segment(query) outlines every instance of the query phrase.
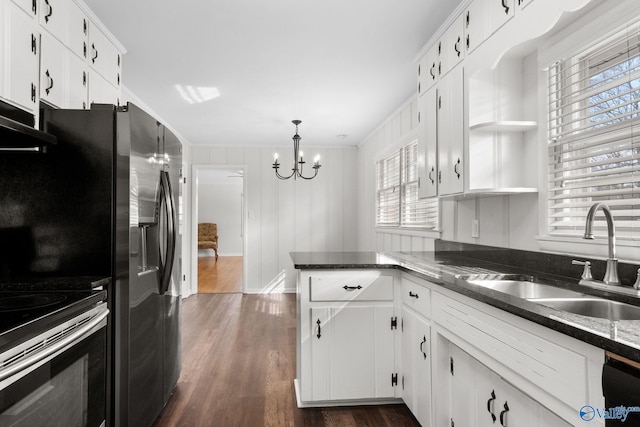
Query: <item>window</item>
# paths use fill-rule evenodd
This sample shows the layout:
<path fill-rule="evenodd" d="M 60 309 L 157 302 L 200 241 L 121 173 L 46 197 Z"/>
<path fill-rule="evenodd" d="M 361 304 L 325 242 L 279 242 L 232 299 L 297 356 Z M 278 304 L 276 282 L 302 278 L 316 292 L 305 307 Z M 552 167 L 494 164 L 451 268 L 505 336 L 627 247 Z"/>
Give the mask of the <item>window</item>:
<path fill-rule="evenodd" d="M 418 148 L 417 141 L 407 145 L 376 163 L 377 191 L 377 201 L 376 206 L 377 210 L 376 225 L 381 226 L 425 228 L 436 228 L 438 221 L 438 205 L 437 198 L 429 199 L 419 199 L 418 192 L 419 188 L 418 171 Z"/>
<path fill-rule="evenodd" d="M 555 64 L 549 69 L 549 115 L 548 119 L 549 175 L 549 234 L 564 236 L 582 236 L 587 211 L 594 202 L 604 202 L 612 209 L 618 236 L 630 237 L 638 231 L 640 215 L 640 36 L 637 31 L 632 34 L 626 32 Z M 603 216 L 597 216 L 593 229 L 603 235 L 607 227 Z"/>

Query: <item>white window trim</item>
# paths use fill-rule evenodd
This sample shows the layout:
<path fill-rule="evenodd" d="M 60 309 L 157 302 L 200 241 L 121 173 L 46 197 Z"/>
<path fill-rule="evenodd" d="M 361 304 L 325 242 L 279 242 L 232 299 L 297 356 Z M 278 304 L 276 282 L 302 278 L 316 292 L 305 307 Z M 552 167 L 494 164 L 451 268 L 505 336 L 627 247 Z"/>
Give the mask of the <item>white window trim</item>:
<path fill-rule="evenodd" d="M 545 70 L 548 66 L 566 55 L 585 48 L 618 32 L 623 25 L 640 25 L 640 18 L 635 18 L 630 21 L 628 17 L 640 17 L 640 3 L 636 1 L 622 1 L 615 4 L 605 2 L 560 31 L 542 41 L 538 48 L 539 89 L 538 95 L 539 137 L 539 161 L 540 169 L 538 186 L 539 190 L 538 207 L 539 211 L 538 220 L 539 235 L 536 237 L 540 251 L 571 256 L 578 258 L 606 259 L 608 254 L 606 239 L 586 240 L 578 238 L 570 238 L 550 236 L 548 232 L 548 169 L 547 164 L 548 152 L 547 137 L 548 133 L 547 122 L 548 113 L 547 90 L 548 74 Z M 622 261 L 637 263 L 640 258 L 640 245 L 639 240 L 616 238 L 617 257 Z"/>

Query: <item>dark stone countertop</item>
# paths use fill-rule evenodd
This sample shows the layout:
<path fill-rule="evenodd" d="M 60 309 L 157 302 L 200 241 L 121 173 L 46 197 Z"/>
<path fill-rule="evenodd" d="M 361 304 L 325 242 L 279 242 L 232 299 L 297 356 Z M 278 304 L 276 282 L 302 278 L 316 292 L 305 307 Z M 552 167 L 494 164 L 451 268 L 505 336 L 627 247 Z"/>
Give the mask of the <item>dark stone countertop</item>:
<path fill-rule="evenodd" d="M 531 270 L 512 267 L 465 256 L 463 252 L 437 252 L 294 252 L 290 254 L 296 269 L 397 269 L 476 300 L 498 308 L 556 331 L 640 363 L 640 320 L 623 320 L 615 322 L 603 319 L 575 314 L 555 309 L 479 285 L 470 284 L 465 278 L 470 278 L 494 274 L 520 274 L 533 276 L 537 281 L 573 291 L 640 306 L 640 298 L 587 287 L 578 284 L 578 280 Z"/>

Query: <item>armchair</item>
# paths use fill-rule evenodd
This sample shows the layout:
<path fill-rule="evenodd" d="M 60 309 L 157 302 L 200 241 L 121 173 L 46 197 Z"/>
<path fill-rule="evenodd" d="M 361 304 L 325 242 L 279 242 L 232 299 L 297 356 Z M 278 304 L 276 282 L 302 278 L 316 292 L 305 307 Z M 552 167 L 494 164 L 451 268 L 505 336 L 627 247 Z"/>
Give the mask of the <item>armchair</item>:
<path fill-rule="evenodd" d="M 198 223 L 198 249 L 213 249 L 215 253 L 215 258 L 218 259 L 218 241 L 217 224 L 213 223 Z"/>

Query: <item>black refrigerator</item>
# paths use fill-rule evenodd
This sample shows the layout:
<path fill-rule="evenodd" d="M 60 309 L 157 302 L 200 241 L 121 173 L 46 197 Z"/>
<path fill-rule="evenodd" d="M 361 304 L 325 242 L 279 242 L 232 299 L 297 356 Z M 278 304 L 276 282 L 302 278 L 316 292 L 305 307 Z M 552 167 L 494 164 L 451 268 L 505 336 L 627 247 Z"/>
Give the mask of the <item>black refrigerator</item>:
<path fill-rule="evenodd" d="M 181 369 L 180 326 L 181 241 L 178 226 L 178 211 L 181 162 L 181 144 L 169 129 L 135 105 L 130 103 L 123 107 L 93 104 L 90 110 L 42 110 L 40 129 L 57 137 L 58 143 L 37 158 L 53 176 L 63 175 L 44 185 L 46 194 L 40 194 L 48 203 L 34 202 L 41 215 L 55 217 L 49 226 L 55 236 L 48 244 L 58 247 L 55 264 L 59 274 L 110 274 L 113 282 L 108 292 L 110 316 L 108 391 L 110 409 L 107 416 L 108 426 L 149 427 L 161 412 L 177 382 Z M 46 252 L 37 242 L 30 245 L 32 259 L 30 265 L 45 265 L 52 260 L 37 259 Z M 29 185 L 37 185 L 45 179 L 37 169 L 40 181 Z"/>

